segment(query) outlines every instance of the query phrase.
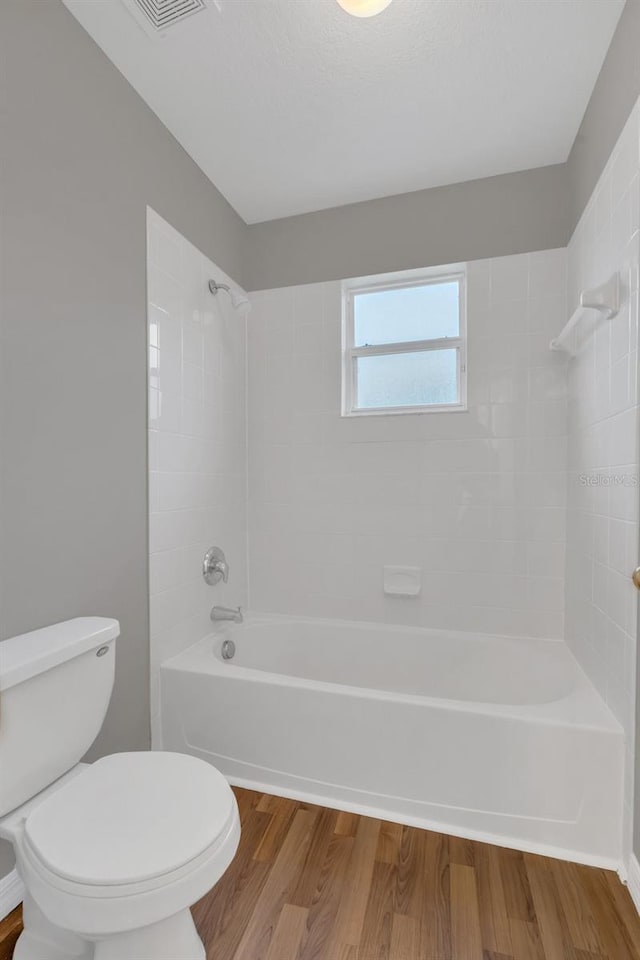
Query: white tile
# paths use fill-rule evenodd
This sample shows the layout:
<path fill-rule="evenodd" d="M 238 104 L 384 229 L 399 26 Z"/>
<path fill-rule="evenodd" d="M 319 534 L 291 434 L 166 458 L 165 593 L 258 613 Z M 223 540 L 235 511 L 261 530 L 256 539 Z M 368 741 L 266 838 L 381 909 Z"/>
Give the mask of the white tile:
<path fill-rule="evenodd" d="M 496 338 L 525 332 L 527 327 L 527 298 L 518 299 L 498 300 L 490 307 L 483 325 L 479 328 L 485 335 Z"/>
<path fill-rule="evenodd" d="M 325 339 L 325 328 L 322 324 L 297 322 L 294 327 L 293 332 L 293 350 L 296 355 L 302 355 L 306 354 L 317 357 L 325 351 L 326 340 Z"/>
<path fill-rule="evenodd" d="M 561 542 L 550 543 L 544 542 L 528 542 L 526 546 L 526 556 L 527 572 L 530 577 L 547 576 L 560 580 L 564 579 L 565 565 L 565 544 Z"/>
<path fill-rule="evenodd" d="M 327 289 L 327 284 L 322 283 L 318 284 L 311 284 L 295 287 L 293 293 L 293 308 L 295 325 L 306 324 L 322 324 L 325 318 L 325 300 Z"/>
<path fill-rule="evenodd" d="M 158 368 L 159 372 L 158 385 L 160 389 L 169 393 L 180 395 L 182 391 L 182 366 L 180 354 L 174 351 L 170 348 L 164 348 L 160 346 L 159 353 Z M 161 342 L 163 342 L 163 332 L 161 328 L 160 335 Z"/>
<path fill-rule="evenodd" d="M 185 321 L 182 326 L 182 339 L 183 361 L 203 367 L 203 332 L 201 324 L 189 321 Z"/>
<path fill-rule="evenodd" d="M 180 283 L 173 277 L 152 266 L 148 272 L 148 301 L 150 305 L 156 308 L 177 323 L 181 323 L 183 318 L 184 300 Z"/>
<path fill-rule="evenodd" d="M 202 401 L 204 388 L 204 375 L 202 366 L 184 360 L 182 370 L 182 395 L 184 399 L 191 401 Z"/>
<path fill-rule="evenodd" d="M 230 307 L 214 302 L 206 288 L 206 278 L 213 275 L 223 282 L 230 282 L 221 271 L 154 214 L 161 227 L 161 235 L 155 235 L 150 225 L 149 326 L 151 380 L 149 449 L 150 477 L 150 561 L 152 704 L 156 715 L 160 708 L 157 687 L 159 663 L 199 639 L 208 629 L 212 595 L 201 578 L 200 567 L 205 550 L 217 539 L 232 561 L 232 581 L 217 592 L 219 602 L 247 603 L 246 508 L 245 325 L 229 314 Z"/>
<path fill-rule="evenodd" d="M 181 425 L 181 433 L 186 436 L 201 437 L 207 436 L 208 428 L 212 420 L 209 408 L 205 407 L 201 400 L 192 398 L 183 393 Z"/>
<path fill-rule="evenodd" d="M 148 470 L 153 471 L 158 469 L 158 434 L 156 430 L 150 429 L 148 432 Z"/>
<path fill-rule="evenodd" d="M 491 301 L 493 305 L 506 301 L 526 300 L 529 292 L 529 264 L 527 255 L 517 255 L 498 258 L 491 261 Z"/>
<path fill-rule="evenodd" d="M 163 513 L 152 513 L 150 517 L 150 554 L 169 550 L 175 550 L 185 546 L 185 539 L 183 523 L 183 519 L 177 512 L 167 512 Z"/>
<path fill-rule="evenodd" d="M 634 294 L 640 245 L 637 233 L 638 106 L 624 130 L 603 175 L 568 247 L 572 303 L 577 301 L 580 289 L 598 284 L 616 270 L 621 274 L 623 305 L 617 317 L 586 326 L 578 355 L 569 366 L 568 447 L 570 468 L 568 506 L 565 615 L 567 640 L 589 677 L 622 724 L 631 743 L 636 722 L 630 704 L 635 703 L 635 650 L 637 597 L 628 575 L 637 562 L 638 538 L 638 474 L 637 339 L 638 305 Z M 634 762 L 630 752 L 626 763 L 630 771 Z"/>
<path fill-rule="evenodd" d="M 151 262 L 161 271 L 179 281 L 182 276 L 182 240 L 174 231 L 163 229 L 159 224 L 154 224 L 150 231 L 153 236 L 152 255 Z"/>
<path fill-rule="evenodd" d="M 468 308 L 471 316 L 476 316 L 483 311 L 487 311 L 491 297 L 491 260 L 486 260 L 469 262 L 467 272 L 467 286 Z"/>
<path fill-rule="evenodd" d="M 556 298 L 564 300 L 566 296 L 567 272 L 567 261 L 565 248 L 531 253 L 529 259 L 529 295 L 530 299 L 543 298 Z"/>
<path fill-rule="evenodd" d="M 171 393 L 165 390 L 158 391 L 157 429 L 164 434 L 169 433 L 178 433 L 180 430 L 182 411 L 182 399 L 179 393 Z"/>

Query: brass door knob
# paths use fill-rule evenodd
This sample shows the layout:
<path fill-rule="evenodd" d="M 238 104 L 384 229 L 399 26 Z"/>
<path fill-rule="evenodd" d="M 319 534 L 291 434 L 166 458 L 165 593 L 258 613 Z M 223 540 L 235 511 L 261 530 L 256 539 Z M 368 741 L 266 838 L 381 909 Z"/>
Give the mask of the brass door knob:
<path fill-rule="evenodd" d="M 632 580 L 635 586 L 640 590 L 640 566 L 633 571 Z"/>

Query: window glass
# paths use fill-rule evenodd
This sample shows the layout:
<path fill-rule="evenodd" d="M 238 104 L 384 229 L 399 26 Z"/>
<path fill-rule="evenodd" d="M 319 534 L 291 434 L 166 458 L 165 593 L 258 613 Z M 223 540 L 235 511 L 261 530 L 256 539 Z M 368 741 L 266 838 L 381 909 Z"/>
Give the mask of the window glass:
<path fill-rule="evenodd" d="M 391 407 L 449 404 L 458 403 L 457 349 L 436 350 L 358 357 L 355 361 L 357 365 L 357 409 Z"/>
<path fill-rule="evenodd" d="M 459 336 L 459 283 L 454 280 L 411 287 L 402 287 L 354 294 L 354 347 Z"/>

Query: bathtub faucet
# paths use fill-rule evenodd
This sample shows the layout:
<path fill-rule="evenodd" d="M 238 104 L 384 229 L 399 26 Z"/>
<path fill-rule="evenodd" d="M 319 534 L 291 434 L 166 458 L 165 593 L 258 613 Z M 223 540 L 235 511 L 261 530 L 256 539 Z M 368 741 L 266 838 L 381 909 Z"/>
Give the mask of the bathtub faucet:
<path fill-rule="evenodd" d="M 240 605 L 236 609 L 219 606 L 214 606 L 211 611 L 210 616 L 212 621 L 232 621 L 236 623 L 243 623 L 243 616 Z"/>

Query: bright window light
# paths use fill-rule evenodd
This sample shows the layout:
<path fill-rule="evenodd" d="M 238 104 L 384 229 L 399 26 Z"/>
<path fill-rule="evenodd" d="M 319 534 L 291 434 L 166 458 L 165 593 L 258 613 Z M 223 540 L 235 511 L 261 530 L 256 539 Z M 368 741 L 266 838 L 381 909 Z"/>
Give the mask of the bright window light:
<path fill-rule="evenodd" d="M 418 277 L 398 275 L 397 279 L 374 279 L 359 283 L 347 282 L 344 287 L 343 310 L 344 323 L 343 382 L 343 416 L 395 413 L 410 413 L 465 409 L 466 397 L 465 287 L 463 270 L 429 272 Z"/>

